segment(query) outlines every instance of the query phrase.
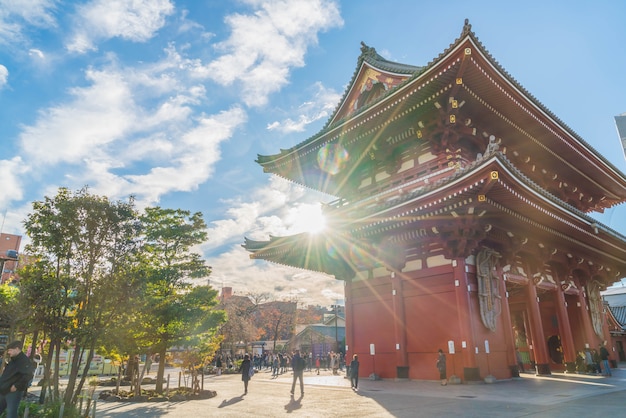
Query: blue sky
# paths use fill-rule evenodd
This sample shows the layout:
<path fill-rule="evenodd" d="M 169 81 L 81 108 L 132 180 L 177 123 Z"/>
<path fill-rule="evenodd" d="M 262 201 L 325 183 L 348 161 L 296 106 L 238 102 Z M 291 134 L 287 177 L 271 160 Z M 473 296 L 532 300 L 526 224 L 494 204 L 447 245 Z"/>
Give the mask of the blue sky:
<path fill-rule="evenodd" d="M 465 17 L 489 53 L 525 88 L 620 170 L 626 173 L 626 163 L 612 117 L 626 111 L 626 3 L 620 0 L 588 2 L 554 1 L 503 2 L 499 1 L 421 1 L 255 0 L 226 1 L 214 0 L 98 0 L 94 1 L 0 0 L 0 161 L 2 232 L 23 234 L 22 222 L 30 211 L 32 201 L 55 195 L 59 186 L 75 189 L 88 185 L 92 192 L 122 200 L 134 194 L 139 206 L 156 205 L 202 212 L 209 226 L 210 241 L 199 249 L 213 268 L 212 284 L 230 286 L 238 293 L 270 291 L 276 298 L 296 298 L 304 303 L 332 304 L 343 298 L 343 283 L 324 275 L 251 260 L 241 246 L 245 236 L 256 239 L 301 232 L 311 225 L 320 203 L 334 199 L 262 173 L 255 156 L 273 154 L 315 134 L 328 119 L 354 73 L 362 40 L 389 60 L 423 66 L 435 58 L 460 35 Z M 626 236 L 626 207 L 621 206 L 594 217 Z"/>

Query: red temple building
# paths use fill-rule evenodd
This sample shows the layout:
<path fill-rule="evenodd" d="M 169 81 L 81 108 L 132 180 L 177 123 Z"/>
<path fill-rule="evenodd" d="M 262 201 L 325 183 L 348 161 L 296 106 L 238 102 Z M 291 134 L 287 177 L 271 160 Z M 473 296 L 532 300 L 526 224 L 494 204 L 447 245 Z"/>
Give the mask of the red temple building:
<path fill-rule="evenodd" d="M 383 378 L 438 379 L 435 361 L 440 347 L 447 355 L 447 372 L 463 381 L 509 378 L 518 374 L 517 349 L 524 365 L 543 375 L 562 370 L 574 371 L 578 353 L 612 341 L 600 292 L 626 276 L 626 238 L 588 216 L 626 201 L 626 177 L 506 72 L 479 41 L 466 20 L 461 36 L 435 59 L 422 67 L 388 61 L 363 43 L 354 74 L 338 107 L 321 131 L 293 147 L 256 160 L 265 171 L 338 198 L 324 207 L 328 228 L 323 233 L 271 238 L 267 241 L 246 240 L 244 246 L 253 258 L 328 273 L 345 282 L 347 356 L 358 353 L 363 377 L 374 373 Z"/>

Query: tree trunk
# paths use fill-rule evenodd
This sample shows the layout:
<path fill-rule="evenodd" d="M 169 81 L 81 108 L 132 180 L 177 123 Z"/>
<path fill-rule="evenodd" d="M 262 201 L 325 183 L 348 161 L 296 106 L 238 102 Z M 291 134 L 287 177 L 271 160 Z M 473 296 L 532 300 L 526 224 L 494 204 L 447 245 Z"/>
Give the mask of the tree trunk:
<path fill-rule="evenodd" d="M 91 363 L 94 355 L 94 343 L 92 343 L 92 347 L 88 350 L 87 355 L 86 362 L 78 385 L 76 388 L 73 398 L 72 403 L 75 404 L 78 398 L 82 391 L 85 382 L 88 377 Z M 84 351 L 81 354 L 81 360 L 83 355 Z"/>
<path fill-rule="evenodd" d="M 56 400 L 60 399 L 59 383 L 60 375 L 60 359 L 61 343 L 60 339 L 56 339 L 54 349 L 55 361 L 55 365 L 53 379 L 52 383 L 53 385 L 53 399 Z"/>
<path fill-rule="evenodd" d="M 39 333 L 39 329 L 38 329 L 34 331 L 32 341 L 29 359 L 30 357 L 31 361 L 33 360 L 36 353 L 37 342 Z"/>
<path fill-rule="evenodd" d="M 72 404 L 74 400 L 74 392 L 75 388 L 82 356 L 84 349 L 77 344 L 74 350 L 74 355 L 72 359 L 71 364 L 70 372 L 68 377 L 68 381 L 65 394 L 64 399 L 65 408 L 69 408 Z"/>
<path fill-rule="evenodd" d="M 159 363 L 158 367 L 156 387 L 155 389 L 158 394 L 163 394 L 163 385 L 165 366 L 166 359 L 165 356 L 166 352 L 166 348 L 164 347 L 158 350 L 159 358 Z"/>
<path fill-rule="evenodd" d="M 44 372 L 42 380 L 43 381 L 39 399 L 39 403 L 42 404 L 44 403 L 46 394 L 46 390 L 54 387 L 53 382 L 51 382 L 52 376 L 52 372 L 51 368 L 53 359 L 55 354 L 56 343 L 55 341 L 51 341 L 48 348 L 48 353 L 44 361 Z M 57 370 L 58 368 L 58 358 L 57 360 Z"/>

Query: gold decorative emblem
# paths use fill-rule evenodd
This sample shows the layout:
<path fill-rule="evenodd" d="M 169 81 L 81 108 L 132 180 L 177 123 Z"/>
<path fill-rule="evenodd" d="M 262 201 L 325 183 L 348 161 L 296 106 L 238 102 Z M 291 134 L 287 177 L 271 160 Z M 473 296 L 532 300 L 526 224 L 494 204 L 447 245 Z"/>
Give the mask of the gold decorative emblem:
<path fill-rule="evenodd" d="M 463 80 L 462 77 L 458 77 L 457 79 L 456 77 L 456 84 L 459 85 L 463 84 Z"/>
<path fill-rule="evenodd" d="M 499 173 L 496 171 L 492 171 L 490 174 L 490 178 L 493 180 L 497 180 L 499 177 Z"/>
<path fill-rule="evenodd" d="M 423 135 L 421 130 L 418 130 L 417 133 L 417 138 L 420 139 L 421 139 Z"/>
<path fill-rule="evenodd" d="M 464 52 L 466 56 L 467 55 L 471 55 L 471 48 L 467 47 L 469 48 L 465 48 Z"/>
<path fill-rule="evenodd" d="M 458 101 L 456 100 L 452 100 L 452 103 L 451 101 L 452 108 L 456 108 L 454 109 L 458 108 Z"/>
<path fill-rule="evenodd" d="M 450 115 L 449 118 L 450 123 L 455 123 L 456 121 L 456 116 L 454 115 Z"/>
<path fill-rule="evenodd" d="M 486 195 L 482 194 L 478 195 L 478 201 L 481 202 L 485 202 L 486 200 Z"/>

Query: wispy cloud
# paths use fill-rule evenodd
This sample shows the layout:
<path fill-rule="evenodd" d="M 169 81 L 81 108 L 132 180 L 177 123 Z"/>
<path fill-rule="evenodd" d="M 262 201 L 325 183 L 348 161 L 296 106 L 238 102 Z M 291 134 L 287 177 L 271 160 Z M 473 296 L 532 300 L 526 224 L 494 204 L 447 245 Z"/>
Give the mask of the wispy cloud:
<path fill-rule="evenodd" d="M 317 32 L 343 25 L 337 4 L 328 0 L 297 0 L 266 2 L 255 0 L 249 0 L 245 2 L 255 9 L 253 14 L 233 14 L 226 17 L 226 21 L 232 32 L 228 39 L 217 44 L 215 49 L 223 55 L 206 65 L 195 68 L 198 76 L 210 78 L 222 85 L 229 86 L 237 83 L 241 88 L 242 99 L 247 106 L 261 106 L 266 104 L 270 94 L 278 91 L 288 83 L 289 72 L 292 68 L 304 66 L 304 56 L 309 46 L 317 44 Z"/>
<path fill-rule="evenodd" d="M 8 82 L 9 71 L 8 70 L 4 65 L 0 64 L 0 90 L 5 87 Z"/>
<path fill-rule="evenodd" d="M 218 257 L 211 257 L 206 261 L 213 267 L 213 273 L 210 278 L 212 285 L 218 288 L 225 286 L 232 287 L 235 292 L 240 294 L 270 292 L 277 300 L 295 300 L 304 305 L 325 305 L 334 304 L 343 299 L 343 282 L 325 274 L 313 272 L 251 259 L 246 251 L 238 245 L 233 245 L 229 250 L 222 252 Z"/>
<path fill-rule="evenodd" d="M 20 157 L 15 157 L 10 160 L 0 160 L 0 179 L 2 179 L 2 197 L 4 201 L 19 200 L 23 198 L 22 182 L 21 179 L 22 175 L 29 171 L 29 167 L 25 165 Z"/>
<path fill-rule="evenodd" d="M 75 32 L 71 37 L 67 45 L 69 51 L 81 53 L 97 49 L 97 42 L 117 37 L 134 42 L 144 42 L 152 38 L 157 31 L 162 28 L 166 21 L 166 17 L 173 13 L 175 5 L 169 0 L 95 0 L 79 7 L 77 11 Z"/>
<path fill-rule="evenodd" d="M 325 88 L 319 81 L 314 86 L 315 92 L 312 99 L 298 107 L 293 113 L 299 114 L 294 121 L 290 116 L 282 121 L 276 121 L 268 124 L 267 129 L 284 133 L 303 132 L 309 124 L 329 117 L 335 108 L 341 97 L 341 95 L 334 90 Z"/>
<path fill-rule="evenodd" d="M 54 16 L 54 11 L 58 2 L 55 0 L 0 0 L 0 44 L 20 44 L 25 41 L 24 30 L 29 27 L 48 28 L 57 26 L 56 20 Z"/>
<path fill-rule="evenodd" d="M 247 116 L 241 108 L 235 105 L 212 115 L 196 114 L 194 109 L 206 94 L 205 87 L 186 83 L 184 74 L 176 73 L 169 56 L 165 61 L 139 67 L 119 67 L 114 63 L 98 70 L 90 69 L 85 74 L 89 86 L 72 88 L 67 100 L 41 111 L 37 120 L 33 125 L 25 127 L 20 137 L 22 152 L 28 161 L 43 170 L 53 170 L 61 164 L 65 165 L 65 180 L 76 186 L 88 184 L 97 192 L 113 196 L 133 195 L 147 204 L 158 202 L 160 197 L 170 192 L 194 190 L 208 179 L 213 172 L 213 166 L 220 158 L 220 143 L 230 139 L 235 129 L 247 121 Z"/>

